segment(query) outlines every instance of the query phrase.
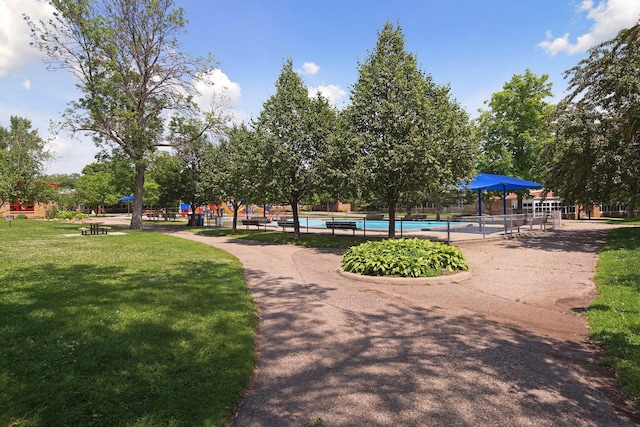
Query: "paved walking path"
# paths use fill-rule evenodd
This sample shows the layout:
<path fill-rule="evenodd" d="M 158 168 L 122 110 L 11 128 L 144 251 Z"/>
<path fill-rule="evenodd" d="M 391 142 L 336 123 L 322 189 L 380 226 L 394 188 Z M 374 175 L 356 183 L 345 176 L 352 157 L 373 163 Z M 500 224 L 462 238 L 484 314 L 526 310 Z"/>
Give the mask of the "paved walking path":
<path fill-rule="evenodd" d="M 610 426 L 638 425 L 621 401 L 610 372 L 595 363 L 601 355 L 587 339 L 586 322 L 581 315 L 594 295 L 593 276 L 597 254 L 610 226 L 591 222 L 568 222 L 563 229 L 528 238 L 467 243 L 460 245 L 471 263 L 473 278 L 459 283 L 438 285 L 382 285 L 350 280 L 337 274 L 341 251 L 300 248 L 286 245 L 267 245 L 254 242 L 194 235 L 190 232 L 177 232 L 177 236 L 210 244 L 238 256 L 245 268 L 248 284 L 259 309 L 258 367 L 244 402 L 231 424 L 235 426 Z"/>

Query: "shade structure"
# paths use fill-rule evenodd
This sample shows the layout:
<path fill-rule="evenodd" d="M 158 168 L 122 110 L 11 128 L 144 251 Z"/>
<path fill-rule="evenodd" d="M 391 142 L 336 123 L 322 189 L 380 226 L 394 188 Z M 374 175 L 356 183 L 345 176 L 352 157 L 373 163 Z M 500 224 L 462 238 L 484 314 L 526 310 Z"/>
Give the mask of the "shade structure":
<path fill-rule="evenodd" d="M 503 192 L 503 214 L 506 215 L 506 190 L 513 191 L 517 190 L 543 188 L 542 184 L 536 182 L 524 180 L 518 178 L 502 175 L 483 173 L 479 173 L 470 183 L 463 186 L 469 190 L 474 190 L 478 191 L 478 211 L 479 215 L 482 215 L 481 194 L 483 191 L 496 190 Z"/>
<path fill-rule="evenodd" d="M 133 201 L 134 197 L 131 195 L 127 196 L 125 196 L 118 199 L 118 201 Z"/>

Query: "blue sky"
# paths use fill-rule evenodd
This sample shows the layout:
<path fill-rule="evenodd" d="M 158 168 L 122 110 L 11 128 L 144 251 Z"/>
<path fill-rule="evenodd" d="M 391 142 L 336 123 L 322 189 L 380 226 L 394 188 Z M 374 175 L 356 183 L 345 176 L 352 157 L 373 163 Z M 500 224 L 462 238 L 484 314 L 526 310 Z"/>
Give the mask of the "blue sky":
<path fill-rule="evenodd" d="M 230 107 L 237 121 L 246 121 L 258 115 L 263 104 L 274 91 L 274 84 L 286 59 L 290 57 L 309 89 L 322 91 L 339 108 L 349 102 L 349 90 L 357 79 L 358 63 L 366 58 L 375 45 L 378 32 L 387 21 L 399 24 L 405 36 L 406 49 L 417 56 L 421 69 L 432 76 L 436 83 L 450 85 L 452 93 L 472 117 L 477 115 L 477 110 L 515 74 L 522 74 L 528 68 L 538 75 L 549 74 L 556 100 L 563 96 L 566 84 L 562 73 L 585 57 L 588 48 L 615 35 L 621 29 L 633 25 L 640 17 L 639 0 L 377 0 L 217 0 L 176 0 L 176 4 L 184 8 L 188 20 L 187 33 L 182 39 L 184 50 L 195 55 L 213 54 L 218 62 L 214 88 L 225 93 L 231 103 Z M 8 126 L 11 114 L 29 118 L 43 138 L 51 138 L 50 147 L 57 157 L 48 168 L 49 173 L 79 173 L 98 151 L 89 139 L 74 140 L 68 135 L 51 136 L 49 120 L 58 120 L 67 103 L 79 96 L 69 73 L 64 70 L 48 71 L 39 53 L 29 46 L 28 29 L 21 19 L 22 12 L 38 18 L 46 18 L 51 11 L 43 0 L 0 0 L 0 125 Z"/>

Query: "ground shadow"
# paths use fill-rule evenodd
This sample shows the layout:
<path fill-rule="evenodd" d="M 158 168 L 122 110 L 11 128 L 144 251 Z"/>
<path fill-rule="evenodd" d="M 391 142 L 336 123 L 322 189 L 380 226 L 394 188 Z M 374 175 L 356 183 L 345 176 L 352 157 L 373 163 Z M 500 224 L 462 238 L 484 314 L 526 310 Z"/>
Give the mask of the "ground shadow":
<path fill-rule="evenodd" d="M 367 297 L 360 294 L 360 303 L 355 306 L 330 307 L 330 295 L 341 287 L 318 284 L 285 284 L 290 277 L 265 278 L 262 271 L 247 271 L 248 276 L 259 280 L 251 289 L 261 308 L 260 313 L 263 330 L 260 346 L 261 361 L 253 384 L 233 425 L 240 426 L 256 425 L 267 426 L 313 425 L 314 420 L 322 420 L 323 425 L 381 426 L 386 425 L 420 426 L 481 425 L 599 426 L 604 425 L 634 425 L 640 418 L 628 419 L 627 415 L 614 412 L 605 393 L 612 386 L 610 373 L 595 364 L 593 347 L 538 336 L 517 328 L 504 326 L 479 315 L 452 315 L 443 310 L 389 303 L 376 307 L 366 308 Z"/>

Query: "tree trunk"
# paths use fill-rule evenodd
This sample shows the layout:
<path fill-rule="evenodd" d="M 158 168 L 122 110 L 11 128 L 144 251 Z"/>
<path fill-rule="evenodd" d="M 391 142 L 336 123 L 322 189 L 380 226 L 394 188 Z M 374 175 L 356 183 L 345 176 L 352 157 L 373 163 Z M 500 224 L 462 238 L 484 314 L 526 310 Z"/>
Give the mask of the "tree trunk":
<path fill-rule="evenodd" d="M 298 204 L 298 200 L 294 198 L 291 201 L 292 210 L 294 226 L 294 240 L 298 240 L 300 236 L 300 226 L 299 219 Z"/>
<path fill-rule="evenodd" d="M 388 204 L 389 216 L 388 237 L 390 239 L 394 239 L 395 237 L 395 227 L 396 209 L 396 205 L 395 201 L 393 202 L 389 202 Z"/>
<path fill-rule="evenodd" d="M 142 230 L 143 195 L 144 189 L 145 172 L 146 168 L 144 165 L 136 164 L 135 169 L 135 179 L 134 198 L 133 202 L 131 223 L 129 228 L 135 230 Z"/>
<path fill-rule="evenodd" d="M 629 204 L 628 203 L 628 208 L 627 217 L 630 219 L 635 218 L 636 204 L 636 197 L 632 197 Z"/>
<path fill-rule="evenodd" d="M 233 229 L 233 233 L 235 234 L 237 230 L 238 210 L 240 206 L 240 203 L 238 202 L 233 201 L 232 204 L 234 210 L 233 213 L 233 223 L 232 227 Z"/>

